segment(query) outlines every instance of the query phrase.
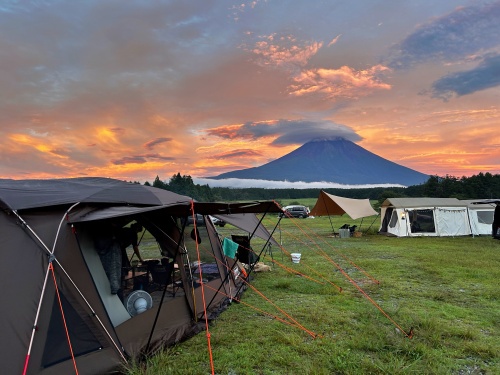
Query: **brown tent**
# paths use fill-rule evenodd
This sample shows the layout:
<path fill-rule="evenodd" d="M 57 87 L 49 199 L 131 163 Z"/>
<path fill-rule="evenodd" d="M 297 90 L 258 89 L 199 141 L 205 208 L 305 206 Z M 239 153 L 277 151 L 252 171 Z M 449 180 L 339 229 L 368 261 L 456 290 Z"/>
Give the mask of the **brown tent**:
<path fill-rule="evenodd" d="M 320 216 L 341 215 L 346 214 L 354 220 L 360 218 L 376 215 L 378 214 L 371 206 L 369 199 L 354 199 L 341 197 L 329 194 L 323 191 L 321 191 L 317 201 L 310 213 L 313 216 Z"/>
<path fill-rule="evenodd" d="M 220 204 L 196 203 L 191 198 L 156 188 L 104 178 L 77 178 L 52 180 L 0 180 L 0 260 L 4 267 L 1 274 L 4 306 L 0 313 L 0 330 L 2 337 L 0 356 L 3 372 L 10 374 L 62 374 L 76 372 L 83 374 L 105 373 L 116 369 L 138 355 L 147 355 L 166 345 L 178 342 L 200 331 L 204 318 L 213 319 L 225 308 L 236 291 L 240 291 L 231 271 L 237 262 L 224 256 L 221 242 L 210 220 L 206 220 L 205 235 L 213 265 L 196 274 L 187 250 L 189 239 L 183 236 L 184 231 L 178 219 L 194 213 L 209 214 L 222 214 L 280 212 L 280 208 L 273 202 L 263 202 Z M 156 292 L 134 291 L 146 297 L 158 293 L 146 310 L 136 314 L 114 294 L 110 292 L 110 282 L 95 245 L 97 234 L 110 225 L 124 225 L 136 221 L 154 236 L 159 248 L 159 256 L 172 261 L 169 270 L 176 264 L 178 279 L 177 288 L 183 291 L 176 294 L 169 289 L 172 275 L 167 276 Z M 203 304 L 202 291 L 207 304 Z"/>

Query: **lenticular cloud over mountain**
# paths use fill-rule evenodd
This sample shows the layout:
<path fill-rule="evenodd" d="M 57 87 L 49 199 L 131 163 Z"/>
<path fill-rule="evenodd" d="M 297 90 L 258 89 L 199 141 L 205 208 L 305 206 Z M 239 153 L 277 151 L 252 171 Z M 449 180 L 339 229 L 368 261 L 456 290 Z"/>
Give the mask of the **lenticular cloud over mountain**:
<path fill-rule="evenodd" d="M 338 188 L 346 189 L 357 188 L 393 187 L 405 187 L 404 185 L 394 184 L 377 184 L 355 185 L 348 185 L 324 181 L 310 182 L 298 181 L 294 182 L 285 180 L 281 181 L 264 180 L 256 179 L 242 179 L 234 178 L 222 179 L 200 178 L 193 178 L 194 183 L 202 185 L 208 185 L 212 188 L 217 187 L 244 188 L 285 189 L 286 188 L 299 189 L 306 189 L 313 188 L 311 189 Z"/>

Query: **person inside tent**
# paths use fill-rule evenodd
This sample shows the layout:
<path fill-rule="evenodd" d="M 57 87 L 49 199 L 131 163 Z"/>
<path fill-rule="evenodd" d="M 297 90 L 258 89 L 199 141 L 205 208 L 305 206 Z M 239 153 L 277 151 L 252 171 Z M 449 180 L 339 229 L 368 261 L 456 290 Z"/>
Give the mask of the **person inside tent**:
<path fill-rule="evenodd" d="M 142 233 L 143 229 L 142 225 L 136 222 L 128 227 L 124 227 L 120 228 L 117 234 L 117 237 L 120 245 L 122 257 L 122 267 L 131 267 L 130 260 L 128 257 L 126 250 L 130 245 L 132 245 L 134 253 L 142 264 L 144 261 L 140 253 L 138 246 L 138 233 Z"/>
<path fill-rule="evenodd" d="M 498 239 L 500 239 L 500 230 L 499 232 L 500 226 L 500 201 L 496 201 L 496 207 L 495 207 L 493 220 L 492 227 L 492 234 L 493 238 Z"/>
<path fill-rule="evenodd" d="M 110 293 L 116 295 L 123 301 L 122 280 L 122 256 L 119 242 L 116 234 L 117 226 L 111 223 L 103 223 L 94 229 L 95 236 L 94 239 L 94 244 L 110 284 Z"/>

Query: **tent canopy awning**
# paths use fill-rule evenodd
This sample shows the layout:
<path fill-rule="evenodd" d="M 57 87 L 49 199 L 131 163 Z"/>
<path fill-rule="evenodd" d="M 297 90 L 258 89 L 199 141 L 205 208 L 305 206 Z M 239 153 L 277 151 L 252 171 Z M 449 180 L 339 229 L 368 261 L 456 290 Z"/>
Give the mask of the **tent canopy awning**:
<path fill-rule="evenodd" d="M 327 193 L 323 191 L 321 191 L 317 201 L 310 213 L 313 216 L 320 216 L 341 215 L 346 214 L 353 219 L 356 219 L 376 215 L 378 214 L 371 205 L 369 199 L 354 199 L 336 196 Z"/>
<path fill-rule="evenodd" d="M 271 234 L 260 221 L 258 217 L 253 213 L 240 213 L 242 214 L 220 215 L 214 215 L 218 218 L 227 222 L 228 223 L 264 240 L 269 240 L 274 245 L 279 247 L 278 243 L 271 235 Z"/>

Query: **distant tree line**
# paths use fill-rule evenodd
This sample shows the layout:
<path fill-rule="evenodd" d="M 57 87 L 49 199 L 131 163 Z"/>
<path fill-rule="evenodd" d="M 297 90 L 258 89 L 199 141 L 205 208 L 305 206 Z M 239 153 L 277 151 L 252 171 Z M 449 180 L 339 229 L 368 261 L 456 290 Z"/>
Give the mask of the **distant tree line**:
<path fill-rule="evenodd" d="M 262 200 L 274 200 L 308 198 L 317 198 L 321 189 L 331 194 L 349 198 L 377 200 L 381 203 L 387 198 L 402 197 L 433 197 L 465 199 L 481 199 L 500 198 L 500 174 L 481 173 L 470 177 L 455 177 L 447 175 L 445 177 L 431 176 L 426 183 L 407 187 L 344 189 L 337 188 L 315 189 L 299 189 L 289 188 L 277 189 L 255 188 L 235 188 L 217 187 L 211 188 L 207 185 L 194 184 L 191 176 L 178 173 L 172 176 L 168 182 L 162 181 L 158 175 L 152 183 L 146 182 L 145 184 L 191 197 L 200 202 L 233 201 Z"/>

